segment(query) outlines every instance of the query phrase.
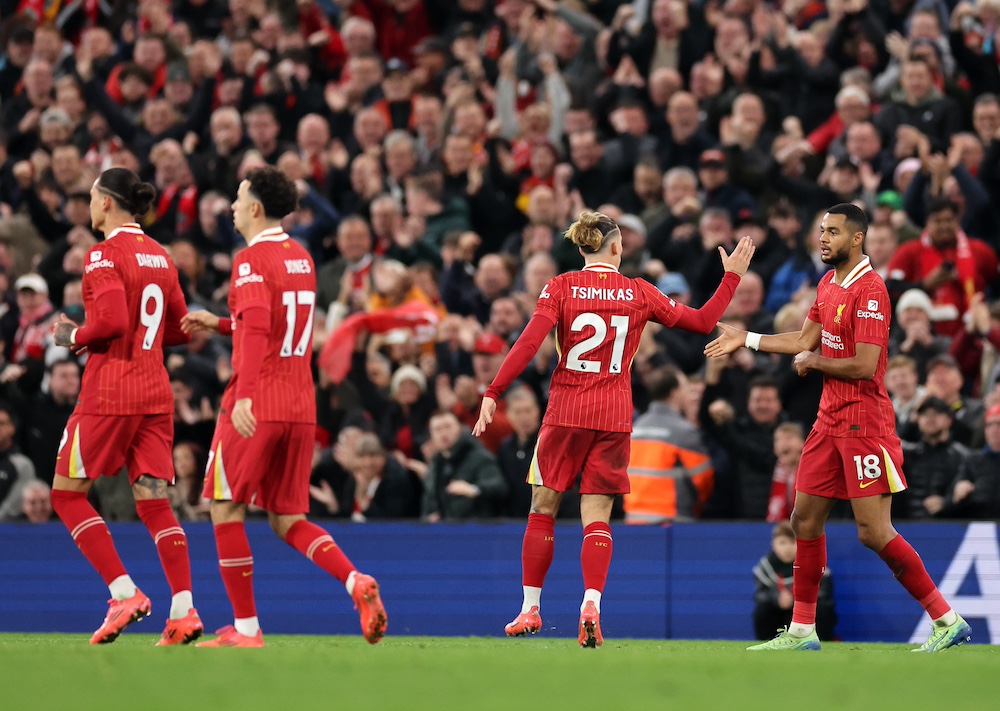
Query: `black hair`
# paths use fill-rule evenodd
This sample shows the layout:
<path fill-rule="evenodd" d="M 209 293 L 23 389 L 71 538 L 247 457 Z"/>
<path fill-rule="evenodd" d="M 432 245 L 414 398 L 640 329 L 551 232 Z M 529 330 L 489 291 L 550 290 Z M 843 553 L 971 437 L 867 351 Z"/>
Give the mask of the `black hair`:
<path fill-rule="evenodd" d="M 98 179 L 98 189 L 107 194 L 125 211 L 135 216 L 145 215 L 149 210 L 156 196 L 156 189 L 152 184 L 141 181 L 137 174 L 125 168 L 112 168 L 103 172 Z"/>
<path fill-rule="evenodd" d="M 651 375 L 648 386 L 649 395 L 651 400 L 656 401 L 668 399 L 680 386 L 679 370 L 671 365 L 666 365 L 656 369 Z"/>
<path fill-rule="evenodd" d="M 826 214 L 835 215 L 841 215 L 845 216 L 850 233 L 861 232 L 863 236 L 867 236 L 868 224 L 868 218 L 864 210 L 851 203 L 840 203 L 828 209 Z"/>
<path fill-rule="evenodd" d="M 955 202 L 944 196 L 939 196 L 932 199 L 927 206 L 927 215 L 935 214 L 949 209 L 953 214 L 957 215 L 959 211 Z"/>
<path fill-rule="evenodd" d="M 130 77 L 135 77 L 144 83 L 148 86 L 152 86 L 154 82 L 153 78 L 147 70 L 132 62 L 127 62 L 122 65 L 122 68 L 119 73 L 119 82 L 123 82 Z"/>
<path fill-rule="evenodd" d="M 778 391 L 780 398 L 780 387 L 778 381 L 770 375 L 759 375 L 754 377 L 749 381 L 748 388 L 748 392 L 756 388 L 769 388 Z"/>
<path fill-rule="evenodd" d="M 295 183 L 283 172 L 272 166 L 263 166 L 249 170 L 245 177 L 249 184 L 249 189 L 262 205 L 264 209 L 265 216 L 270 219 L 281 219 L 296 210 L 298 206 L 298 193 Z"/>

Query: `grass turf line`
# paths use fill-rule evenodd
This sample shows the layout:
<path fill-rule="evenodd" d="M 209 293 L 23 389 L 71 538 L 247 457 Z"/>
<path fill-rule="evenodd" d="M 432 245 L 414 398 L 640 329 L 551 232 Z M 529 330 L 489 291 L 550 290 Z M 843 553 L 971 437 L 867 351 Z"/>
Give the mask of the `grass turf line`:
<path fill-rule="evenodd" d="M 0 634 L 0 708 L 6 709 L 299 709 L 349 709 L 362 703 L 366 709 L 571 709 L 575 711 L 660 708 L 743 710 L 807 705 L 809 709 L 927 709 L 958 704 L 964 709 L 995 709 L 1000 693 L 1000 648 L 972 645 L 935 655 L 909 653 L 910 645 L 827 643 L 821 653 L 746 653 L 747 642 L 608 640 L 601 650 L 580 650 L 573 639 L 545 639 L 388 637 L 372 648 L 358 637 L 267 636 L 264 650 L 155 648 L 155 636 L 130 632 L 108 646 L 90 647 L 86 635 Z"/>

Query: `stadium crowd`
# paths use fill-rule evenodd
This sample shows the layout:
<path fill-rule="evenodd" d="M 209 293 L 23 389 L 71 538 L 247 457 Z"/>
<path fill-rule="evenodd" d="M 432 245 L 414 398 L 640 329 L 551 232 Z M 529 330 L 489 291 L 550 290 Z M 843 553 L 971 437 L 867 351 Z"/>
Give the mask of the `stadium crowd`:
<path fill-rule="evenodd" d="M 46 521 L 51 513 L 45 494 L 86 360 L 52 344 L 51 325 L 63 313 L 80 322 L 85 253 L 97 241 L 90 227 L 89 190 L 99 172 L 115 165 L 135 170 L 159 190 L 143 229 L 166 246 L 179 269 L 189 308 L 224 314 L 232 257 L 245 242 L 233 229 L 230 207 L 243 174 L 257 165 L 276 165 L 297 181 L 301 206 L 284 228 L 311 251 L 319 271 L 315 328 L 318 422 L 312 484 L 312 515 L 357 520 L 525 517 L 531 494 L 525 482 L 557 353 L 551 335 L 480 441 L 470 435 L 484 393 L 550 277 L 583 264 L 561 233 L 583 209 L 597 209 L 617 221 L 623 233 L 623 274 L 645 277 L 674 300 L 700 307 L 723 276 L 716 248 L 751 234 L 758 251 L 723 320 L 761 333 L 797 330 L 807 316 L 821 275 L 818 220 L 834 202 L 855 202 L 872 216 L 865 249 L 895 302 L 886 384 L 895 404 L 910 489 L 893 503 L 896 518 L 1000 518 L 1000 311 L 997 249 L 1000 239 L 1000 0 L 781 0 L 563 0 L 139 0 L 0 0 L 0 520 Z M 633 367 L 635 468 L 666 474 L 625 501 L 617 515 L 637 524 L 702 519 L 787 520 L 799 454 L 818 407 L 822 376 L 796 377 L 789 358 L 743 350 L 705 363 L 706 337 L 649 325 Z M 174 504 L 182 520 L 208 520 L 200 487 L 221 392 L 231 373 L 226 340 L 198 334 L 166 357 L 175 397 Z M 92 495 L 106 519 L 136 518 L 128 481 L 119 477 L 96 482 Z"/>

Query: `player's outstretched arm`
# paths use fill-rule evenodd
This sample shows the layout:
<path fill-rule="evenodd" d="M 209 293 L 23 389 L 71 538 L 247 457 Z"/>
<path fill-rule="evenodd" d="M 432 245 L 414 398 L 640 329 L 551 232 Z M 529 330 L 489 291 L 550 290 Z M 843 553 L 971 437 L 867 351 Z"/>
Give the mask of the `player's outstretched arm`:
<path fill-rule="evenodd" d="M 534 357 L 545 338 L 555 325 L 555 321 L 548 311 L 536 311 L 504 360 L 495 378 L 484 395 L 496 401 L 510 385 L 523 371 Z"/>
<path fill-rule="evenodd" d="M 741 277 L 746 273 L 755 250 L 752 240 L 747 236 L 741 239 L 730 255 L 720 245 L 719 250 L 726 273 L 712 297 L 699 309 L 694 309 L 682 304 L 677 304 L 650 285 L 643 288 L 652 304 L 651 315 L 652 320 L 667 326 L 707 335 L 711 333 L 730 303 Z"/>
<path fill-rule="evenodd" d="M 184 333 L 189 335 L 198 332 L 220 333 L 219 324 L 221 319 L 217 316 L 207 311 L 187 312 L 181 319 L 180 324 L 180 328 Z"/>
<path fill-rule="evenodd" d="M 162 344 L 165 348 L 189 343 L 191 339 L 191 333 L 183 331 L 182 320 L 188 313 L 186 304 L 181 287 L 177 283 L 173 291 L 165 313 L 163 339 Z"/>
<path fill-rule="evenodd" d="M 720 357 L 734 352 L 739 348 L 745 346 L 765 352 L 792 355 L 814 350 L 820 345 L 821 325 L 807 318 L 801 331 L 772 335 L 763 335 L 737 329 L 722 323 L 717 324 L 722 334 L 707 345 L 704 351 L 705 355 L 711 357 Z"/>

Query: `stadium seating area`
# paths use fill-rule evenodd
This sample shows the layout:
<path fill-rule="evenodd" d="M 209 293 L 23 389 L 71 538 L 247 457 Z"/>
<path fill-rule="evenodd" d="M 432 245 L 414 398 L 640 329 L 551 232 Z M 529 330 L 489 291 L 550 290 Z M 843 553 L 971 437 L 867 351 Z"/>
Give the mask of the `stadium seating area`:
<path fill-rule="evenodd" d="M 1000 519 L 1000 360 L 1000 308 L 996 249 L 1000 241 L 1000 2 L 938 0 L 691 0 L 152 0 L 72 3 L 59 0 L 0 0 L 0 521 L 46 522 L 54 461 L 86 361 L 53 344 L 50 325 L 63 313 L 81 322 L 84 255 L 97 240 L 90 228 L 89 190 L 100 170 L 128 166 L 156 186 L 159 197 L 140 223 L 168 249 L 180 272 L 189 307 L 225 315 L 231 261 L 244 239 L 234 232 L 229 208 L 243 174 L 261 164 L 277 165 L 297 181 L 301 203 L 284 228 L 311 251 L 319 270 L 315 345 L 318 413 L 311 514 L 354 520 L 525 516 L 529 497 L 524 481 L 557 355 L 550 336 L 480 443 L 470 436 L 482 393 L 526 322 L 547 279 L 583 263 L 561 234 L 583 209 L 601 210 L 623 230 L 623 273 L 644 277 L 677 301 L 698 306 L 711 295 L 723 274 L 716 249 L 750 233 L 758 251 L 723 320 L 763 333 L 799 329 L 826 267 L 818 258 L 817 219 L 832 204 L 854 201 L 870 214 L 867 252 L 895 302 L 886 382 L 895 404 L 911 490 L 893 504 L 896 518 Z M 807 432 L 817 413 L 821 381 L 796 377 L 788 359 L 747 351 L 706 364 L 703 337 L 649 326 L 632 368 L 636 415 L 650 408 L 650 384 L 668 372 L 679 376 L 679 413 L 699 429 L 713 475 L 697 485 L 702 497 L 677 518 L 765 521 L 783 517 L 801 444 L 789 422 Z M 228 339 L 199 336 L 166 356 L 175 398 L 174 505 L 183 521 L 208 520 L 200 485 L 220 397 L 231 372 Z M 91 495 L 108 520 L 135 520 L 134 502 L 123 477 L 100 481 Z M 495 476 L 504 475 L 471 506 L 451 506 L 443 485 L 451 477 Z M 452 410 L 466 428 L 431 436 L 428 418 L 437 410 Z M 463 473 L 462 463 L 489 461 Z"/>

